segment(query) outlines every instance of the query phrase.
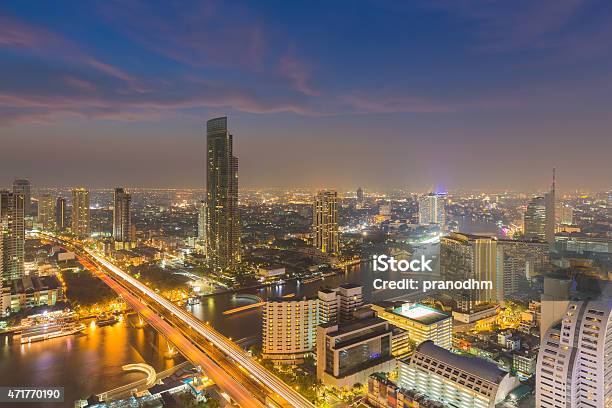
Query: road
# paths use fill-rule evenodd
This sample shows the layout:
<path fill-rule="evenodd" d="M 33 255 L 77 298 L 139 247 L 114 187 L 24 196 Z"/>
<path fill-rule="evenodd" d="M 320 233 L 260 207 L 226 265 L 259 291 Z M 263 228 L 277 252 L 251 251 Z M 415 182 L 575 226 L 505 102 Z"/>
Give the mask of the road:
<path fill-rule="evenodd" d="M 121 290 L 129 304 L 135 308 L 142 307 L 138 311 L 157 329 L 169 334 L 168 339 L 189 359 L 198 357 L 202 362 L 201 366 L 215 382 L 243 407 L 261 406 L 261 402 L 245 389 L 245 385 L 251 386 L 256 382 L 263 384 L 267 390 L 267 397 L 283 406 L 299 408 L 314 408 L 313 404 L 295 390 L 258 363 L 248 353 L 210 326 L 148 287 L 109 261 L 102 254 L 83 246 L 79 241 L 71 241 L 47 234 L 41 234 L 43 238 L 52 239 L 75 248 L 80 254 L 86 256 L 99 267 L 98 272 L 100 278 L 116 291 Z M 179 321 L 191 332 L 195 332 L 227 358 L 223 363 L 227 364 L 228 360 L 241 371 L 245 371 L 251 379 L 247 385 L 244 375 L 241 380 L 241 386 L 236 385 L 235 367 L 227 372 L 206 355 L 185 335 L 185 331 L 172 326 L 150 308 L 174 321 Z M 246 398 L 245 394 L 249 394 L 251 401 Z M 214 376 L 219 376 L 220 383 Z"/>

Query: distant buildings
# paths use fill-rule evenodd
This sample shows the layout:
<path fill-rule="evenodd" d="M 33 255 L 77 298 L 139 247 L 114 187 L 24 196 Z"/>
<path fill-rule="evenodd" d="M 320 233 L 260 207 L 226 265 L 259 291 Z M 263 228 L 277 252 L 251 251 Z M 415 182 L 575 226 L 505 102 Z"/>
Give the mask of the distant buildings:
<path fill-rule="evenodd" d="M 20 194 L 23 196 L 24 204 L 24 215 L 27 216 L 31 215 L 32 212 L 31 207 L 31 182 L 27 179 L 16 179 L 13 183 L 13 193 Z"/>
<path fill-rule="evenodd" d="M 57 301 L 62 299 L 62 289 L 58 279 L 54 276 L 45 276 L 41 277 L 27 276 L 6 282 L 6 287 L 11 290 L 3 291 L 3 296 L 7 298 L 0 303 L 7 306 L 11 313 L 19 312 L 21 309 L 39 306 L 53 306 Z M 2 312 L 7 312 L 7 309 Z"/>
<path fill-rule="evenodd" d="M 446 223 L 445 196 L 441 194 L 429 193 L 429 194 L 422 196 L 418 199 L 418 206 L 419 224 L 426 225 L 435 224 L 439 225 L 442 230 Z"/>
<path fill-rule="evenodd" d="M 71 230 L 73 234 L 80 238 L 84 238 L 89 237 L 91 229 L 90 220 L 90 199 L 88 190 L 84 188 L 76 188 L 72 190 L 72 217 Z"/>
<path fill-rule="evenodd" d="M 392 330 L 387 322 L 378 318 L 368 318 L 355 321 L 345 325 L 331 324 L 322 325 L 317 328 L 317 379 L 321 381 L 326 385 L 341 388 L 349 388 L 358 383 L 364 384 L 371 373 L 382 371 L 388 372 L 394 370 L 396 365 L 392 352 Z"/>
<path fill-rule="evenodd" d="M 505 399 L 510 392 L 519 385 L 518 379 L 501 370 L 494 364 L 478 358 L 467 357 L 456 354 L 437 346 L 431 341 L 427 341 L 420 344 L 412 355 L 405 360 L 399 360 L 399 370 L 398 386 L 418 392 L 425 395 L 432 400 L 441 402 L 447 406 L 466 408 L 493 408 Z"/>
<path fill-rule="evenodd" d="M 206 201 L 202 200 L 198 204 L 198 233 L 196 245 L 196 248 L 199 253 L 206 255 L 207 239 L 206 240 L 207 226 L 207 210 Z"/>
<path fill-rule="evenodd" d="M 55 214 L 56 218 L 55 222 L 55 226 L 58 231 L 63 231 L 66 227 L 66 200 L 62 197 L 58 197 L 56 201 Z"/>
<path fill-rule="evenodd" d="M 268 300 L 263 307 L 262 328 L 262 357 L 279 363 L 296 364 L 315 351 L 316 344 L 316 329 L 319 322 L 319 304 L 317 299 L 289 299 L 281 298 Z"/>
<path fill-rule="evenodd" d="M 132 247 L 133 242 L 132 231 L 131 208 L 131 195 L 122 188 L 115 188 L 114 192 L 113 223 L 113 237 L 115 245 L 115 249 L 128 249 Z"/>
<path fill-rule="evenodd" d="M 497 275 L 498 279 L 496 287 L 498 301 L 501 301 L 519 293 L 528 286 L 528 280 L 532 278 L 537 274 L 541 274 L 549 269 L 549 253 L 550 249 L 548 244 L 540 241 L 512 240 L 498 240 L 497 245 Z"/>
<path fill-rule="evenodd" d="M 446 349 L 450 349 L 452 345 L 452 316 L 424 305 L 412 303 L 405 303 L 399 306 L 395 305 L 374 304 L 372 307 L 378 317 L 384 319 L 394 326 L 407 331 L 411 340 L 417 345 L 425 341 L 431 340 L 437 345 Z"/>
<path fill-rule="evenodd" d="M 559 323 L 550 327 L 542 338 L 537 364 L 536 381 L 536 406 L 543 408 L 554 408 L 558 407 L 577 408 L 584 407 L 603 408 L 612 406 L 612 391 L 610 387 L 612 375 L 612 307 L 610 301 L 572 301 L 567 303 L 566 310 Z"/>
<path fill-rule="evenodd" d="M 529 201 L 524 217 L 524 235 L 526 239 L 535 240 L 546 242 L 546 202 L 544 197 L 534 197 Z"/>
<path fill-rule="evenodd" d="M 49 194 L 44 194 L 39 197 L 38 202 L 38 222 L 44 230 L 51 230 L 55 228 L 56 218 L 56 203 L 54 198 Z"/>
<path fill-rule="evenodd" d="M 358 187 L 358 189 L 356 191 L 357 204 L 362 205 L 364 201 L 364 193 L 362 188 L 360 187 Z"/>
<path fill-rule="evenodd" d="M 207 226 L 206 230 L 207 254 L 210 265 L 216 270 L 234 270 L 240 261 L 240 231 L 238 207 L 238 158 L 233 155 L 233 136 L 228 132 L 227 117 L 213 118 L 207 122 L 207 165 L 206 169 L 207 179 L 207 209 L 206 218 Z"/>
<path fill-rule="evenodd" d="M 314 246 L 323 252 L 328 253 L 335 254 L 339 252 L 339 237 L 338 214 L 338 196 L 336 191 L 328 190 L 318 192 L 314 200 L 313 217 L 313 240 Z"/>
<path fill-rule="evenodd" d="M 24 252 L 25 236 L 24 209 L 24 196 L 20 193 L 9 192 L 5 190 L 0 192 L 0 238 L 2 241 L 2 280 L 7 281 L 23 278 L 24 273 L 24 262 L 25 256 Z"/>

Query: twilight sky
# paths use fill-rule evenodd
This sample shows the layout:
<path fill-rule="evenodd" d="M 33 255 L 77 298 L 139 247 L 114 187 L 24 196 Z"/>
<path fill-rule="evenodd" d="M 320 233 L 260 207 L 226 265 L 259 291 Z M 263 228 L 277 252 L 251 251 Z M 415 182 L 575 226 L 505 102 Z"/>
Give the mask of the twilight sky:
<path fill-rule="evenodd" d="M 105 1 L 1 2 L 0 11 L 0 186 L 10 184 L 15 177 L 29 177 L 35 186 L 85 186 L 200 187 L 204 185 L 205 120 L 227 114 L 240 161 L 240 184 L 245 187 L 280 186 L 321 187 L 407 187 L 415 190 L 473 188 L 542 190 L 548 187 L 551 167 L 557 167 L 560 190 L 609 189 L 612 172 L 612 2 L 605 0 L 495 1 L 491 0 L 345 1 Z"/>

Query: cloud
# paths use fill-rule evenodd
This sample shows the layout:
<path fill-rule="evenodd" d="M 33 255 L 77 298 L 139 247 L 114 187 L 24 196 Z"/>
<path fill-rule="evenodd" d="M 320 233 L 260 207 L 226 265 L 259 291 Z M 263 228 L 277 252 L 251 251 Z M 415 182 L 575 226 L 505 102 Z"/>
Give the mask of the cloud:
<path fill-rule="evenodd" d="M 291 81 L 293 89 L 298 91 L 305 95 L 312 96 L 317 96 L 322 95 L 320 91 L 311 87 L 308 83 L 310 76 L 310 72 L 306 66 L 294 56 L 290 55 L 286 55 L 281 58 L 279 69 L 281 73 Z"/>

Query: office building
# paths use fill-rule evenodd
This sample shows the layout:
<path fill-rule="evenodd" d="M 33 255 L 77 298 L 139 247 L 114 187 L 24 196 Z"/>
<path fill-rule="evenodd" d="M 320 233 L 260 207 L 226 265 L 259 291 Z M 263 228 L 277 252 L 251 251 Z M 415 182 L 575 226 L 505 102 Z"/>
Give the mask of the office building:
<path fill-rule="evenodd" d="M 233 135 L 228 132 L 227 117 L 213 118 L 207 122 L 207 165 L 206 169 L 207 181 L 207 207 L 206 219 L 207 225 L 206 232 L 207 254 L 210 266 L 217 271 L 226 270 L 234 271 L 240 261 L 240 234 L 238 204 L 238 158 L 233 155 Z"/>
<path fill-rule="evenodd" d="M 25 239 L 24 206 L 24 196 L 20 193 L 13 193 L 5 190 L 0 192 L 0 220 L 3 244 L 3 262 L 2 279 L 6 281 L 16 279 L 22 278 L 24 274 L 24 263 L 25 255 L 24 251 Z"/>
<path fill-rule="evenodd" d="M 339 238 L 338 215 L 338 196 L 336 191 L 327 190 L 318 192 L 314 200 L 313 217 L 313 242 L 315 247 L 325 253 L 335 254 L 339 252 Z"/>
<path fill-rule="evenodd" d="M 58 231 L 63 231 L 66 227 L 66 200 L 62 197 L 58 197 L 56 201 L 55 214 L 56 218 L 55 222 L 55 226 Z"/>
<path fill-rule="evenodd" d="M 363 288 L 361 285 L 350 283 L 346 283 L 338 287 L 337 291 L 338 299 L 338 318 L 341 323 L 349 322 L 355 318 L 354 314 L 357 309 L 363 306 Z"/>
<path fill-rule="evenodd" d="M 467 408 L 493 408 L 499 403 L 505 400 L 509 393 L 520 384 L 517 378 L 499 369 L 497 365 L 476 357 L 468 357 L 456 354 L 437 346 L 431 341 L 427 341 L 420 344 L 412 355 L 406 359 L 399 361 L 399 373 L 398 384 L 401 388 L 414 390 L 425 395 L 432 400 L 442 402 L 445 406 Z"/>
<path fill-rule="evenodd" d="M 446 221 L 445 200 L 445 196 L 441 194 L 429 193 L 429 194 L 422 196 L 418 199 L 418 206 L 419 224 L 426 225 L 435 224 L 440 226 L 440 228 L 444 228 Z"/>
<path fill-rule="evenodd" d="M 463 281 L 473 279 L 480 282 L 490 282 L 491 288 L 484 287 L 467 291 L 457 291 L 450 295 L 462 296 L 473 302 L 491 302 L 496 300 L 497 293 L 495 287 L 497 280 L 497 240 L 491 237 L 457 233 L 452 233 L 448 236 L 441 237 L 440 254 L 440 273 L 443 280 Z"/>
<path fill-rule="evenodd" d="M 497 279 L 496 288 L 498 301 L 507 300 L 508 298 L 518 294 L 528 287 L 528 283 L 534 276 L 545 273 L 550 269 L 549 258 L 549 253 L 550 249 L 548 244 L 540 241 L 514 240 L 497 240 Z"/>
<path fill-rule="evenodd" d="M 411 340 L 417 345 L 425 341 L 431 340 L 437 345 L 446 349 L 450 349 L 452 345 L 452 316 L 438 310 L 421 304 L 408 302 L 400 305 L 394 303 L 382 302 L 371 306 L 377 317 L 387 320 L 390 324 L 407 332 Z"/>
<path fill-rule="evenodd" d="M 584 408 L 604 408 L 612 406 L 612 333 L 612 303 L 608 301 L 571 301 L 566 303 L 565 313 L 559 322 L 548 329 L 542 338 L 536 371 L 536 406 L 543 408 Z"/>
<path fill-rule="evenodd" d="M 72 216 L 71 230 L 73 234 L 80 238 L 87 238 L 90 234 L 90 202 L 89 191 L 84 188 L 76 188 L 72 190 L 72 207 L 71 218 Z"/>
<path fill-rule="evenodd" d="M 55 200 L 50 194 L 44 194 L 39 197 L 38 202 L 38 222 L 44 230 L 51 230 L 55 228 L 56 216 L 55 212 L 56 208 L 56 204 Z"/>
<path fill-rule="evenodd" d="M 556 212 L 557 220 L 557 224 L 564 225 L 573 225 L 573 208 L 566 204 L 560 203 L 557 206 Z"/>
<path fill-rule="evenodd" d="M 546 242 L 546 202 L 544 197 L 534 197 L 528 202 L 524 217 L 524 233 L 525 239 L 532 240 L 537 240 Z"/>
<path fill-rule="evenodd" d="M 356 189 L 356 193 L 357 203 L 359 204 L 363 204 L 364 199 L 364 195 L 363 190 L 361 187 L 358 187 L 357 191 Z"/>
<path fill-rule="evenodd" d="M 268 300 L 263 307 L 262 324 L 262 357 L 282 364 L 296 364 L 315 351 L 316 344 L 316 328 L 319 322 L 319 305 L 317 299 L 294 299 L 280 298 Z"/>
<path fill-rule="evenodd" d="M 132 240 L 131 203 L 131 195 L 122 188 L 115 188 L 114 193 L 113 224 L 113 237 L 116 249 L 130 249 L 133 243 Z"/>
<path fill-rule="evenodd" d="M 359 319 L 346 325 L 330 324 L 322 325 L 317 328 L 317 379 L 322 381 L 324 385 L 342 388 L 350 388 L 357 383 L 365 384 L 369 375 L 375 372 L 389 372 L 394 370 L 396 366 L 391 347 L 392 341 L 392 331 L 387 321 L 377 318 Z"/>
<path fill-rule="evenodd" d="M 339 305 L 338 290 L 330 288 L 322 288 L 318 290 L 319 308 L 319 322 L 322 324 L 337 324 L 339 320 L 338 313 L 339 315 Z"/>
<path fill-rule="evenodd" d="M 17 194 L 21 194 L 23 196 L 24 204 L 24 216 L 29 216 L 32 214 L 31 193 L 31 182 L 27 179 L 16 179 L 13 183 L 13 193 Z"/>

